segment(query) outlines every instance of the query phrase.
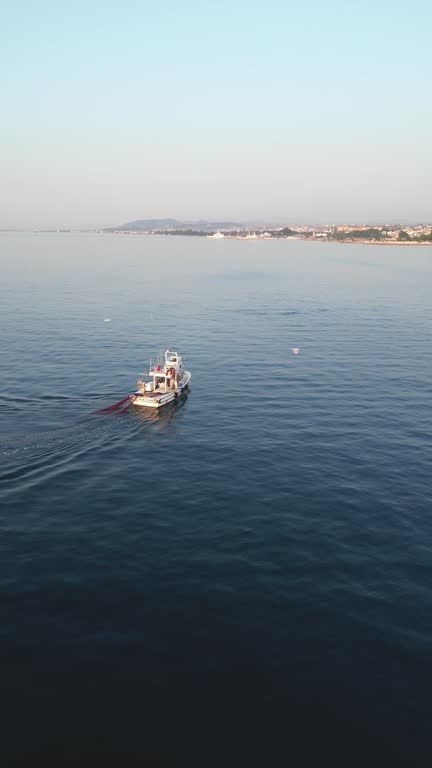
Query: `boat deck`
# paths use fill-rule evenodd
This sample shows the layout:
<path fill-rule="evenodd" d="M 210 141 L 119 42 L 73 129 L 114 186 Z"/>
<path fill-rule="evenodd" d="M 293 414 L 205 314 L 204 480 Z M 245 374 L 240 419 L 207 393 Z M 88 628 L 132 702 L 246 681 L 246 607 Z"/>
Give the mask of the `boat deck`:
<path fill-rule="evenodd" d="M 154 399 L 161 398 L 168 394 L 173 393 L 176 391 L 168 389 L 165 393 L 165 391 L 149 392 L 141 392 L 137 391 L 134 393 L 136 396 L 150 398 L 150 399 Z"/>

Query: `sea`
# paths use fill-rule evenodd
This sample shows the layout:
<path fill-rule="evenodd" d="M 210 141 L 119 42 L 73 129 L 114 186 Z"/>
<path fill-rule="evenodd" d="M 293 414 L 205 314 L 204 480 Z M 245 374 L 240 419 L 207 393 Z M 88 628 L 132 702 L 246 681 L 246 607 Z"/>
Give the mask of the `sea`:
<path fill-rule="evenodd" d="M 213 240 L 209 238 L 81 233 L 0 233 L 1 300 L 0 305 L 0 639 L 3 763 L 36 755 L 57 756 L 58 764 L 101 764 L 113 755 L 120 766 L 137 756 L 141 765 L 334 765 L 429 765 L 432 674 L 432 248 L 323 243 L 297 240 Z M 182 354 L 193 379 L 188 395 L 157 413 L 138 408 L 96 413 L 134 391 L 137 377 L 168 347 Z"/>

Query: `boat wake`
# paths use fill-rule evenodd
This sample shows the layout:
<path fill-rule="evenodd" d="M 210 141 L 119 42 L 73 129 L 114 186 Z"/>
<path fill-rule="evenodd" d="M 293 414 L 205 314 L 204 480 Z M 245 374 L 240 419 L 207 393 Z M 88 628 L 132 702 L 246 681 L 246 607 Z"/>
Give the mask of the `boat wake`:
<path fill-rule="evenodd" d="M 140 435 L 150 440 L 153 434 L 175 430 L 175 420 L 179 410 L 183 407 L 186 401 L 186 396 L 162 409 L 130 409 L 131 402 L 129 396 L 111 405 L 85 415 L 74 422 L 48 430 L 31 432 L 20 435 L 7 435 L 0 438 L 0 482 L 2 494 L 7 496 L 19 490 L 28 489 L 68 471 L 72 472 L 81 471 L 86 464 L 86 456 L 90 454 L 99 455 L 100 461 L 107 452 L 121 449 Z M 108 419 L 101 416 L 113 416 Z"/>

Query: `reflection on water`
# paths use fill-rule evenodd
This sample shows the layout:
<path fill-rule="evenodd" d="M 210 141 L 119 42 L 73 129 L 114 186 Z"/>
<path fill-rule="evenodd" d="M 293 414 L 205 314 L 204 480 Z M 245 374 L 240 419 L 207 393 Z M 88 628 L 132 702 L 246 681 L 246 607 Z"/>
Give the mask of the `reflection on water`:
<path fill-rule="evenodd" d="M 132 405 L 128 412 L 132 414 L 137 423 L 143 426 L 150 425 L 158 431 L 163 431 L 168 429 L 172 430 L 176 418 L 180 410 L 185 406 L 191 392 L 190 387 L 187 392 L 182 393 L 178 399 L 172 401 L 161 408 L 157 408 L 138 406 Z"/>

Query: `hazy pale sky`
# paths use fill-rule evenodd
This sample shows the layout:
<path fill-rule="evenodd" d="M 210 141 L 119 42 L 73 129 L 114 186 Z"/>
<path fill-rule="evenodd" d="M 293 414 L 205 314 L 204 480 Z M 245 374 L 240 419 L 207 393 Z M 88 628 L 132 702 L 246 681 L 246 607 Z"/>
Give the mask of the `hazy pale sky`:
<path fill-rule="evenodd" d="M 145 0 L 61 3 L 50 0 L 10 2 L 0 13 L 0 227 L 105 226 L 137 218 L 174 216 L 178 218 L 281 219 L 291 222 L 432 220 L 432 42 L 432 6 L 429 0 L 398 1 L 286 0 L 232 0 L 149 3 Z"/>

